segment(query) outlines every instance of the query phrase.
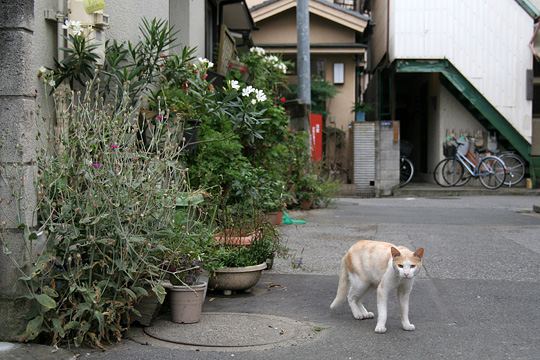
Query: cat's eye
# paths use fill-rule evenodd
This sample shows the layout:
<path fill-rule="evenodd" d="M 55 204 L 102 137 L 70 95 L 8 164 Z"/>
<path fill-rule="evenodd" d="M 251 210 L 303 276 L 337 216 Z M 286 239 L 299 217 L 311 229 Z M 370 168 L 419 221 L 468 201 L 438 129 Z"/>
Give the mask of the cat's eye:
<path fill-rule="evenodd" d="M 403 265 L 401 264 L 398 265 L 399 268 L 403 268 Z"/>
<path fill-rule="evenodd" d="M 409 267 L 414 268 L 416 267 L 416 265 L 412 265 Z"/>

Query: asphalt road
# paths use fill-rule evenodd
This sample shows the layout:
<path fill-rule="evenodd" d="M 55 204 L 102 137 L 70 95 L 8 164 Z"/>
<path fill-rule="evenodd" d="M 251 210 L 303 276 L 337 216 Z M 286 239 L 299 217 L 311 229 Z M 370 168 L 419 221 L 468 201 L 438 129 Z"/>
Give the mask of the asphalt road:
<path fill-rule="evenodd" d="M 282 226 L 284 239 L 291 250 L 291 258 L 277 260 L 273 270 L 265 273 L 256 289 L 251 294 L 229 297 L 208 295 L 204 310 L 211 312 L 241 312 L 283 316 L 313 324 L 314 338 L 296 345 L 253 351 L 197 351 L 146 346 L 127 340 L 105 352 L 81 351 L 81 359 L 334 359 L 540 359 L 540 214 L 531 214 L 532 205 L 540 203 L 540 197 L 490 196 L 441 199 L 390 198 L 386 199 L 339 199 L 328 209 L 290 213 L 293 217 L 306 219 L 308 224 L 297 226 Z M 425 247 L 425 268 L 417 279 L 411 297 L 410 317 L 417 330 L 413 332 L 401 331 L 396 298 L 389 301 L 388 333 L 374 334 L 375 320 L 358 321 L 353 318 L 347 305 L 330 312 L 329 305 L 335 295 L 339 260 L 348 247 L 360 239 L 377 239 L 411 247 Z M 375 293 L 366 296 L 367 309 L 376 312 Z M 290 262 L 302 263 L 301 268 L 293 269 Z"/>

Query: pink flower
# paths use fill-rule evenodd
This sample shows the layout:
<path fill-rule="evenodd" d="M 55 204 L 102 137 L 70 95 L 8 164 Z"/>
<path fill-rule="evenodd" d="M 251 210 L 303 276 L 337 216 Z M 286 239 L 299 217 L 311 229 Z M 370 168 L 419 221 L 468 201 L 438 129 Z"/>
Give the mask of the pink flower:
<path fill-rule="evenodd" d="M 285 97 L 281 97 L 280 100 L 281 103 L 285 103 L 286 102 L 286 98 Z"/>
<path fill-rule="evenodd" d="M 102 164 L 98 162 L 94 162 L 93 161 L 92 166 L 94 169 L 99 169 L 103 167 L 103 164 Z"/>
<path fill-rule="evenodd" d="M 119 145 L 115 144 L 111 144 L 110 146 L 111 150 L 115 150 L 119 148 Z"/>
<path fill-rule="evenodd" d="M 164 118 L 162 114 L 159 114 L 154 118 L 158 121 L 163 121 L 163 117 Z"/>

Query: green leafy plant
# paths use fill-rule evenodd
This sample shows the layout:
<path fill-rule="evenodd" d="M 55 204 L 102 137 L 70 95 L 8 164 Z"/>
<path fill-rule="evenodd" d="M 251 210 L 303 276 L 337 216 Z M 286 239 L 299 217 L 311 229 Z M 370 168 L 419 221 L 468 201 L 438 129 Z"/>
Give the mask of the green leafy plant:
<path fill-rule="evenodd" d="M 257 265 L 263 263 L 268 259 L 272 257 L 277 253 L 279 255 L 286 255 L 287 249 L 281 243 L 279 232 L 271 225 L 261 221 L 257 227 L 259 230 L 257 237 L 250 246 L 223 245 L 217 244 L 210 248 L 205 259 L 204 266 L 210 272 L 223 267 L 241 267 Z"/>
<path fill-rule="evenodd" d="M 103 70 L 99 72 L 101 84 L 99 92 L 105 99 L 122 99 L 125 92 L 133 102 L 139 102 L 140 96 L 147 93 L 160 76 L 165 57 L 164 53 L 175 41 L 175 33 L 165 20 L 154 19 L 150 20 L 144 19 L 140 27 L 141 41 L 134 44 L 130 42 L 107 41 L 105 52 L 105 62 L 103 66 Z M 53 72 L 54 83 L 50 83 L 56 88 L 67 81 L 71 89 L 83 89 L 86 83 L 94 78 L 99 57 L 96 53 L 96 45 L 88 43 L 88 31 L 77 29 L 75 33 L 69 28 L 70 33 L 67 39 L 68 47 L 63 49 L 64 53 L 64 60 L 55 62 L 57 67 Z"/>
<path fill-rule="evenodd" d="M 71 92 L 56 91 L 55 98 L 59 104 L 69 104 L 68 108 L 60 107 L 56 117 L 64 126 L 56 141 L 58 145 L 56 154 L 44 153 L 39 157 L 38 212 L 40 228 L 47 233 L 48 242 L 44 252 L 35 259 L 32 269 L 22 279 L 29 291 L 28 298 L 35 304 L 22 340 L 28 341 L 38 338 L 54 344 L 64 342 L 76 345 L 89 344 L 100 347 L 105 343 L 118 341 L 129 324 L 132 315 L 138 315 L 134 307 L 140 298 L 152 291 L 162 302 L 166 292 L 161 284 L 163 259 L 169 250 L 159 241 L 163 233 L 175 223 L 177 194 L 188 192 L 185 169 L 179 160 L 181 151 L 170 139 L 165 125 L 158 123 L 149 144 L 144 144 L 129 96 L 107 105 L 100 96 L 98 81 L 90 81 L 83 96 L 73 100 Z"/>
<path fill-rule="evenodd" d="M 355 102 L 351 110 L 351 112 L 355 113 L 358 112 L 370 113 L 370 112 L 374 111 L 374 109 L 372 105 L 368 103 L 360 102 Z"/>

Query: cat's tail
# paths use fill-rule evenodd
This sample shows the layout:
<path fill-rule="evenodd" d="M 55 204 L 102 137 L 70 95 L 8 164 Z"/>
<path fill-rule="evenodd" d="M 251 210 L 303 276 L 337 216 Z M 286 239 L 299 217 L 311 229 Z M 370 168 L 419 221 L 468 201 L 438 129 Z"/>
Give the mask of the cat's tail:
<path fill-rule="evenodd" d="M 332 303 L 331 302 L 330 308 L 333 309 L 341 303 L 346 299 L 349 287 L 349 280 L 348 273 L 347 269 L 345 265 L 345 256 L 341 262 L 341 268 L 338 286 L 336 296 Z"/>

